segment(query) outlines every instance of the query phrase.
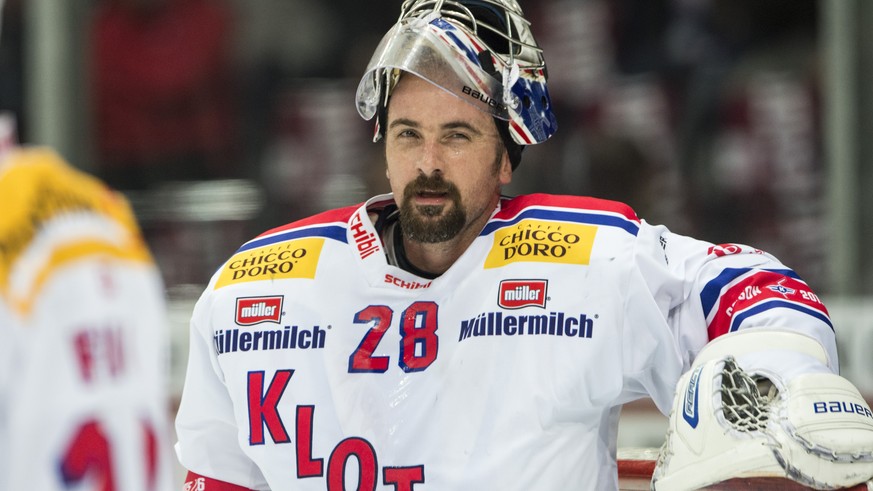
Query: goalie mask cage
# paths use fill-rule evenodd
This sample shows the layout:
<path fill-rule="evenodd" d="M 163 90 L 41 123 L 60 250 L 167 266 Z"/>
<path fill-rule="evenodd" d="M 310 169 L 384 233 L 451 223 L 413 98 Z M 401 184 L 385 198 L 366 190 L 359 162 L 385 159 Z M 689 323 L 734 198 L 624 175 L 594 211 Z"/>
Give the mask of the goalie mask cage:
<path fill-rule="evenodd" d="M 618 451 L 619 490 L 649 490 L 652 475 L 658 455 L 658 448 L 623 448 Z M 702 489 L 712 491 L 736 491 L 740 490 L 753 491 L 796 491 L 812 489 L 788 479 L 779 477 L 757 477 L 755 478 L 734 478 Z M 873 484 L 868 485 L 862 484 L 846 489 L 852 491 L 873 491 Z"/>

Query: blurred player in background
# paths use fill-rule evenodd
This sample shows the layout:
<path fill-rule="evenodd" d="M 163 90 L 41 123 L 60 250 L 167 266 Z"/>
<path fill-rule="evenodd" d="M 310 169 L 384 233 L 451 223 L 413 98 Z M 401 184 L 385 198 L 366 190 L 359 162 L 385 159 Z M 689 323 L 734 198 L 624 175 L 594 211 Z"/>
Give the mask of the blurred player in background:
<path fill-rule="evenodd" d="M 91 177 L 71 168 L 53 151 L 43 148 L 17 148 L 10 145 L 11 118 L 0 116 L 0 141 L 0 283 L 0 489 L 53 491 L 69 489 L 103 491 L 137 490 L 152 491 L 169 489 L 172 461 L 169 457 L 167 398 L 168 328 L 162 282 L 125 200 Z"/>
<path fill-rule="evenodd" d="M 625 204 L 585 197 L 545 195 L 502 197 L 525 146 L 545 142 L 557 128 L 546 84 L 546 67 L 526 19 L 515 0 L 407 0 L 396 25 L 383 37 L 357 90 L 358 110 L 365 119 L 376 118 L 375 139 L 383 141 L 392 194 L 377 196 L 363 204 L 326 212 L 273 230 L 243 245 L 214 276 L 193 311 L 188 372 L 177 421 L 177 455 L 190 474 L 185 488 L 211 491 L 284 489 L 507 490 L 616 489 L 616 442 L 620 408 L 628 402 L 648 396 L 672 420 L 653 481 L 658 489 L 694 489 L 738 475 L 775 475 L 821 488 L 851 485 L 873 476 L 873 415 L 855 387 L 838 374 L 835 329 L 823 304 L 802 279 L 771 255 L 747 245 L 705 243 L 644 222 Z"/>
<path fill-rule="evenodd" d="M 167 388 L 168 358 L 168 324 L 162 281 L 126 201 L 97 180 L 67 165 L 57 153 L 45 148 L 16 147 L 13 116 L 0 113 L 0 489 L 7 491 L 161 491 L 171 489 L 172 461 L 169 457 Z"/>

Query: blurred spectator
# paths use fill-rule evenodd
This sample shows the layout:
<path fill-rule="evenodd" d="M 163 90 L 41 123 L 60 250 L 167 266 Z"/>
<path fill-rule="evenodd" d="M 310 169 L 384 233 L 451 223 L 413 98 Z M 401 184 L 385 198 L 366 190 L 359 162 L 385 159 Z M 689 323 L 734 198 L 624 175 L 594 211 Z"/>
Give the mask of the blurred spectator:
<path fill-rule="evenodd" d="M 219 0 L 104 0 L 97 5 L 92 30 L 92 86 L 95 106 L 96 142 L 100 174 L 114 187 L 127 190 L 147 189 L 163 181 L 226 177 L 232 170 L 234 149 L 234 106 L 230 73 L 231 13 Z"/>
<path fill-rule="evenodd" d="M 811 284 L 825 284 L 824 172 L 817 79 L 817 30 L 818 4 L 813 0 L 674 0 L 676 11 L 670 30 L 674 73 L 683 76 L 671 78 L 676 94 L 684 94 L 677 109 L 681 126 L 676 133 L 680 148 L 679 162 L 692 193 L 691 202 L 700 236 L 718 242 L 729 236 L 740 242 L 752 243 L 797 266 L 796 271 Z"/>
<path fill-rule="evenodd" d="M 691 225 L 685 211 L 686 195 L 676 157 L 679 144 L 675 137 L 675 103 L 670 86 L 658 70 L 664 65 L 665 55 L 662 41 L 668 1 L 664 0 L 555 0 L 550 2 L 529 3 L 534 20 L 544 27 L 539 38 L 549 56 L 550 88 L 558 116 L 560 128 L 548 149 L 531 148 L 526 159 L 536 160 L 538 165 L 518 169 L 519 174 L 536 174 L 542 169 L 549 169 L 540 176 L 532 175 L 519 179 L 512 192 L 526 192 L 538 188 L 566 194 L 583 193 L 630 203 L 645 219 L 658 223 L 671 223 L 674 230 L 691 233 Z"/>
<path fill-rule="evenodd" d="M 343 48 L 339 38 L 339 25 L 333 20 L 344 15 L 334 11 L 336 3 L 317 0 L 230 0 L 229 4 L 236 14 L 235 21 L 234 65 L 237 70 L 240 93 L 240 124 L 241 166 L 250 172 L 247 177 L 258 178 L 258 168 L 264 159 L 264 153 L 273 142 L 273 122 L 287 86 L 297 79 L 336 78 L 337 55 Z"/>

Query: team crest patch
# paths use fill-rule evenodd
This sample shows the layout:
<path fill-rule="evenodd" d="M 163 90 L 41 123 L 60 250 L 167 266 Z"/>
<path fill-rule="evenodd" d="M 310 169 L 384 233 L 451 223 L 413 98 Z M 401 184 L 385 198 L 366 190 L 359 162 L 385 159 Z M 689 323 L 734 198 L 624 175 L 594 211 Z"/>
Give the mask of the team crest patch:
<path fill-rule="evenodd" d="M 546 306 L 547 280 L 504 280 L 500 282 L 499 291 L 498 305 L 505 309 L 517 309 L 529 306 L 533 306 L 543 308 Z"/>
<path fill-rule="evenodd" d="M 485 269 L 501 267 L 517 262 L 536 262 L 587 265 L 589 263 L 597 226 L 584 224 L 527 219 L 512 226 L 497 230 L 494 234 L 494 242 L 484 264 Z"/>
<path fill-rule="evenodd" d="M 279 296 L 244 297 L 236 299 L 236 309 L 235 320 L 236 324 L 243 326 L 255 325 L 264 322 L 280 323 L 284 296 Z"/>

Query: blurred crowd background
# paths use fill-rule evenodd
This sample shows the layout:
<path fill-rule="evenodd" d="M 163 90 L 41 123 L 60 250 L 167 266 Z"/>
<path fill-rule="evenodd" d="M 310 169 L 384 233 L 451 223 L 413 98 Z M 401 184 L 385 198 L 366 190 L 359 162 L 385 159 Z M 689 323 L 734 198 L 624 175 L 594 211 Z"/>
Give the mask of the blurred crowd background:
<path fill-rule="evenodd" d="M 873 59 L 873 1 L 851 0 L 519 0 L 546 55 L 559 131 L 552 141 L 528 149 L 507 194 L 536 191 L 593 195 L 629 202 L 645 220 L 716 243 L 742 242 L 775 254 L 835 304 L 848 324 L 873 323 L 869 300 L 873 291 L 873 206 L 873 144 L 867 136 L 873 123 Z M 372 123 L 361 120 L 353 107 L 356 84 L 379 40 L 397 18 L 401 0 L 7 0 L 0 52 L 0 109 L 16 113 L 23 143 L 52 145 L 74 164 L 98 175 L 130 196 L 174 298 L 184 299 L 179 322 L 185 324 L 191 303 L 213 272 L 243 241 L 265 230 L 331 207 L 353 204 L 387 190 L 381 144 L 371 143 Z M 873 347 L 873 329 L 868 334 L 843 337 L 860 351 L 844 354 L 854 363 Z"/>

